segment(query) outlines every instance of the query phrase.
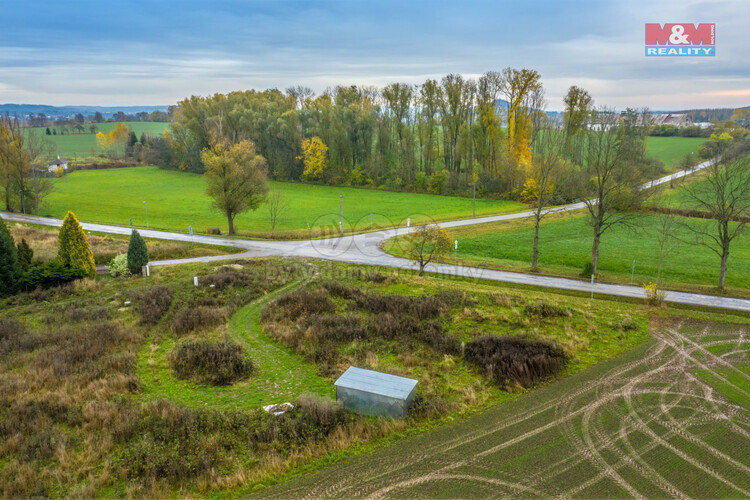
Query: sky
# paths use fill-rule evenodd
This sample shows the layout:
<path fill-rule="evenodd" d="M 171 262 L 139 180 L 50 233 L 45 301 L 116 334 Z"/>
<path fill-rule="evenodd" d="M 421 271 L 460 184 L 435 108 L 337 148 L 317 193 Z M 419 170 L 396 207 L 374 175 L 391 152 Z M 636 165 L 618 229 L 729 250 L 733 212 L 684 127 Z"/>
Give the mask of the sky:
<path fill-rule="evenodd" d="M 238 90 L 308 86 L 318 93 L 334 85 L 383 85 L 393 82 L 419 83 L 453 73 L 475 78 L 486 71 L 499 71 L 506 67 L 535 69 L 541 74 L 550 110 L 562 110 L 562 98 L 570 85 L 578 85 L 590 91 L 596 104 L 615 108 L 648 107 L 653 110 L 750 106 L 750 57 L 747 28 L 750 24 L 750 0 L 514 0 L 393 1 L 181 0 L 100 2 L 87 0 L 57 1 L 4 1 L 0 18 L 0 103 L 121 106 L 130 105 L 169 105 L 191 95 L 208 95 Z M 645 57 L 645 23 L 716 23 L 716 57 Z"/>

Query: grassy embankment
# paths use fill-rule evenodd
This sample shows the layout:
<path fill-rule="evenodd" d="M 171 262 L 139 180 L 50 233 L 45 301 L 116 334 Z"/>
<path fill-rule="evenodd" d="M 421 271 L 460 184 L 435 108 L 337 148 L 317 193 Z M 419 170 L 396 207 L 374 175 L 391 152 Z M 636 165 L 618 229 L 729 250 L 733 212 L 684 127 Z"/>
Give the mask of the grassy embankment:
<path fill-rule="evenodd" d="M 145 238 L 151 261 L 173 259 L 222 255 L 240 252 L 239 248 L 218 246 Z M 53 260 L 58 254 L 58 228 L 37 225 L 13 223 L 6 222 L 16 242 L 25 239 L 34 252 L 34 258 L 46 262 Z M 88 232 L 96 264 L 107 264 L 118 254 L 127 253 L 129 236 L 94 232 Z"/>

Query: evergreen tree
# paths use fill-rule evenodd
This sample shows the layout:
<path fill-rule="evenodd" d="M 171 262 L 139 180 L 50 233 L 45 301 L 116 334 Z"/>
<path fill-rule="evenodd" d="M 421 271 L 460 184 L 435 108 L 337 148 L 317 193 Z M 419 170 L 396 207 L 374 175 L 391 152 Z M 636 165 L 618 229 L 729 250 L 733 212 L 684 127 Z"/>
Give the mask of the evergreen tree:
<path fill-rule="evenodd" d="M 47 127 L 46 130 L 46 135 L 51 135 L 51 132 L 49 127 Z"/>
<path fill-rule="evenodd" d="M 25 270 L 30 266 L 33 258 L 33 251 L 24 238 L 17 245 L 18 258 L 21 268 Z"/>
<path fill-rule="evenodd" d="M 134 229 L 131 234 L 127 254 L 127 267 L 131 274 L 140 274 L 142 267 L 148 264 L 149 258 L 146 244 L 138 231 Z"/>
<path fill-rule="evenodd" d="M 0 217 L 0 297 L 15 294 L 18 290 L 21 284 L 22 270 L 19 264 L 17 252 L 12 236 L 6 227 L 4 221 Z"/>
<path fill-rule="evenodd" d="M 85 272 L 87 277 L 94 278 L 96 275 L 96 267 L 93 254 L 88 240 L 83 229 L 75 215 L 69 211 L 65 217 L 59 232 L 59 244 L 58 261 L 65 266 L 74 269 L 79 269 Z"/>

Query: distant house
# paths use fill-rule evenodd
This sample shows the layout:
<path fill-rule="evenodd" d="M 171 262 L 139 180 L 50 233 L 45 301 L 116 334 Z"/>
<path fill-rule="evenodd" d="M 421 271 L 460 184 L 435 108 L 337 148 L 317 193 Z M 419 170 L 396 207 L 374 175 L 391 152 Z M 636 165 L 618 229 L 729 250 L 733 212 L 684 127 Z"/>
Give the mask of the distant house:
<path fill-rule="evenodd" d="M 692 126 L 692 121 L 689 115 L 687 114 L 659 113 L 652 114 L 655 125 L 670 125 L 678 127 L 683 127 Z"/>
<path fill-rule="evenodd" d="M 58 155 L 57 159 L 52 162 L 48 164 L 48 168 L 47 169 L 49 173 L 55 173 L 58 167 L 62 167 L 65 172 L 68 168 L 68 164 L 67 160 L 63 159 L 61 159 Z"/>

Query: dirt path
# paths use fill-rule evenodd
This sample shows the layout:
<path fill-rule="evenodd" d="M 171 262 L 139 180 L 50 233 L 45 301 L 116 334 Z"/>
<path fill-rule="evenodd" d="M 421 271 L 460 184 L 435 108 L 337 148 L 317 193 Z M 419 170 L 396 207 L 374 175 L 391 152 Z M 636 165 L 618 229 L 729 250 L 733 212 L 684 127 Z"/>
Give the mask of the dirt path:
<path fill-rule="evenodd" d="M 264 497 L 369 497 L 373 498 L 494 497 L 595 497 L 628 496 L 641 498 L 664 497 L 750 497 L 750 409 L 736 404 L 694 375 L 695 369 L 706 370 L 717 380 L 744 394 L 750 385 L 750 376 L 735 366 L 747 363 L 747 326 L 697 328 L 692 325 L 666 325 L 654 334 L 654 339 L 618 358 L 474 416 L 399 443 L 366 456 L 357 457 L 258 493 Z M 723 344 L 732 357 L 713 354 L 707 347 Z"/>

